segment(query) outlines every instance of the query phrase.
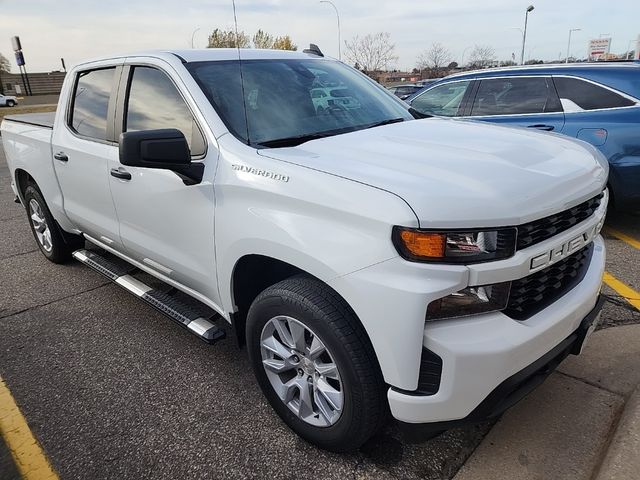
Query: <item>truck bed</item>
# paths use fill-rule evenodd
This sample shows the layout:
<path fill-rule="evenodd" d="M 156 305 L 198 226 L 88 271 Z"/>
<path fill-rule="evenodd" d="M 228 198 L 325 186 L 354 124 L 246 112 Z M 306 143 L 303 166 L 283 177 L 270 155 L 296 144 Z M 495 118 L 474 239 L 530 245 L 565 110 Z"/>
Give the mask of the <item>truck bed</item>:
<path fill-rule="evenodd" d="M 54 120 L 55 116 L 55 112 L 48 112 L 46 113 L 35 113 L 27 114 L 9 115 L 4 117 L 5 120 L 31 125 L 33 125 L 50 129 L 53 129 Z"/>

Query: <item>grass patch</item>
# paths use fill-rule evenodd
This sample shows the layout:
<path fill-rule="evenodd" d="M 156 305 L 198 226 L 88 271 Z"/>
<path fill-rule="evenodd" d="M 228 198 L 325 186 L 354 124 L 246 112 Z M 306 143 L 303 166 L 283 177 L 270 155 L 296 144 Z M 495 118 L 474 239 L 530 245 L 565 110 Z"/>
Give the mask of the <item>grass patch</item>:
<path fill-rule="evenodd" d="M 0 122 L 3 120 L 4 116 L 17 115 L 21 114 L 34 113 L 38 113 L 55 112 L 57 107 L 54 105 L 47 105 L 43 106 L 27 106 L 5 107 L 0 107 Z"/>

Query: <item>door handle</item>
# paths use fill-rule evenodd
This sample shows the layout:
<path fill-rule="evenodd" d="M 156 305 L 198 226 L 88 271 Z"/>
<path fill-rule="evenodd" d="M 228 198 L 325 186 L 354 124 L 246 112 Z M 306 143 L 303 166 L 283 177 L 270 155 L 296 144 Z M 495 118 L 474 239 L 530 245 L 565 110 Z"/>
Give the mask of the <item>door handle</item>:
<path fill-rule="evenodd" d="M 545 131 L 550 131 L 554 130 L 554 126 L 552 125 L 538 124 L 534 124 L 536 125 L 529 125 L 528 128 L 533 128 Z"/>
<path fill-rule="evenodd" d="M 59 161 L 63 162 L 67 162 L 69 160 L 67 155 L 63 152 L 58 152 L 54 154 L 54 158 Z"/>
<path fill-rule="evenodd" d="M 131 180 L 132 177 L 130 173 L 120 167 L 121 168 L 112 168 L 110 171 L 111 176 L 121 179 L 126 180 Z"/>

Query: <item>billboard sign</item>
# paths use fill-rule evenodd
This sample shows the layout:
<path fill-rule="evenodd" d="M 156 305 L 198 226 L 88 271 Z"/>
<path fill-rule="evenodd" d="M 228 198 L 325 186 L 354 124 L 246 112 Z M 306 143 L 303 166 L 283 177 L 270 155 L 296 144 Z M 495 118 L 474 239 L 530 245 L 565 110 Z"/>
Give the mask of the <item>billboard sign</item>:
<path fill-rule="evenodd" d="M 588 56 L 590 60 L 598 60 L 602 58 L 605 58 L 607 54 L 609 54 L 611 42 L 611 38 L 600 38 L 590 40 L 588 50 Z"/>

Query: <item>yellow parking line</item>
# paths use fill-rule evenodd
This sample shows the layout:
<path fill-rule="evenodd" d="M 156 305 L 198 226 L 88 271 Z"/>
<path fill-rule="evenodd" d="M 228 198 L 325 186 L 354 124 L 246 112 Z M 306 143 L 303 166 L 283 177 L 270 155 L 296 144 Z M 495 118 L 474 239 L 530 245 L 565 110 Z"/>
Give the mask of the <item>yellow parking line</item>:
<path fill-rule="evenodd" d="M 606 284 L 614 290 L 619 294 L 629 303 L 637 309 L 640 310 L 640 293 L 637 292 L 607 272 L 605 272 L 603 278 L 604 283 Z"/>
<path fill-rule="evenodd" d="M 626 234 L 615 229 L 609 227 L 605 227 L 605 232 L 625 242 L 635 248 L 640 250 L 640 241 L 637 240 Z"/>
<path fill-rule="evenodd" d="M 57 480 L 58 476 L 53 469 L 39 444 L 33 435 L 3 379 L 0 376 L 0 433 L 11 453 L 22 478 L 26 480 Z"/>

